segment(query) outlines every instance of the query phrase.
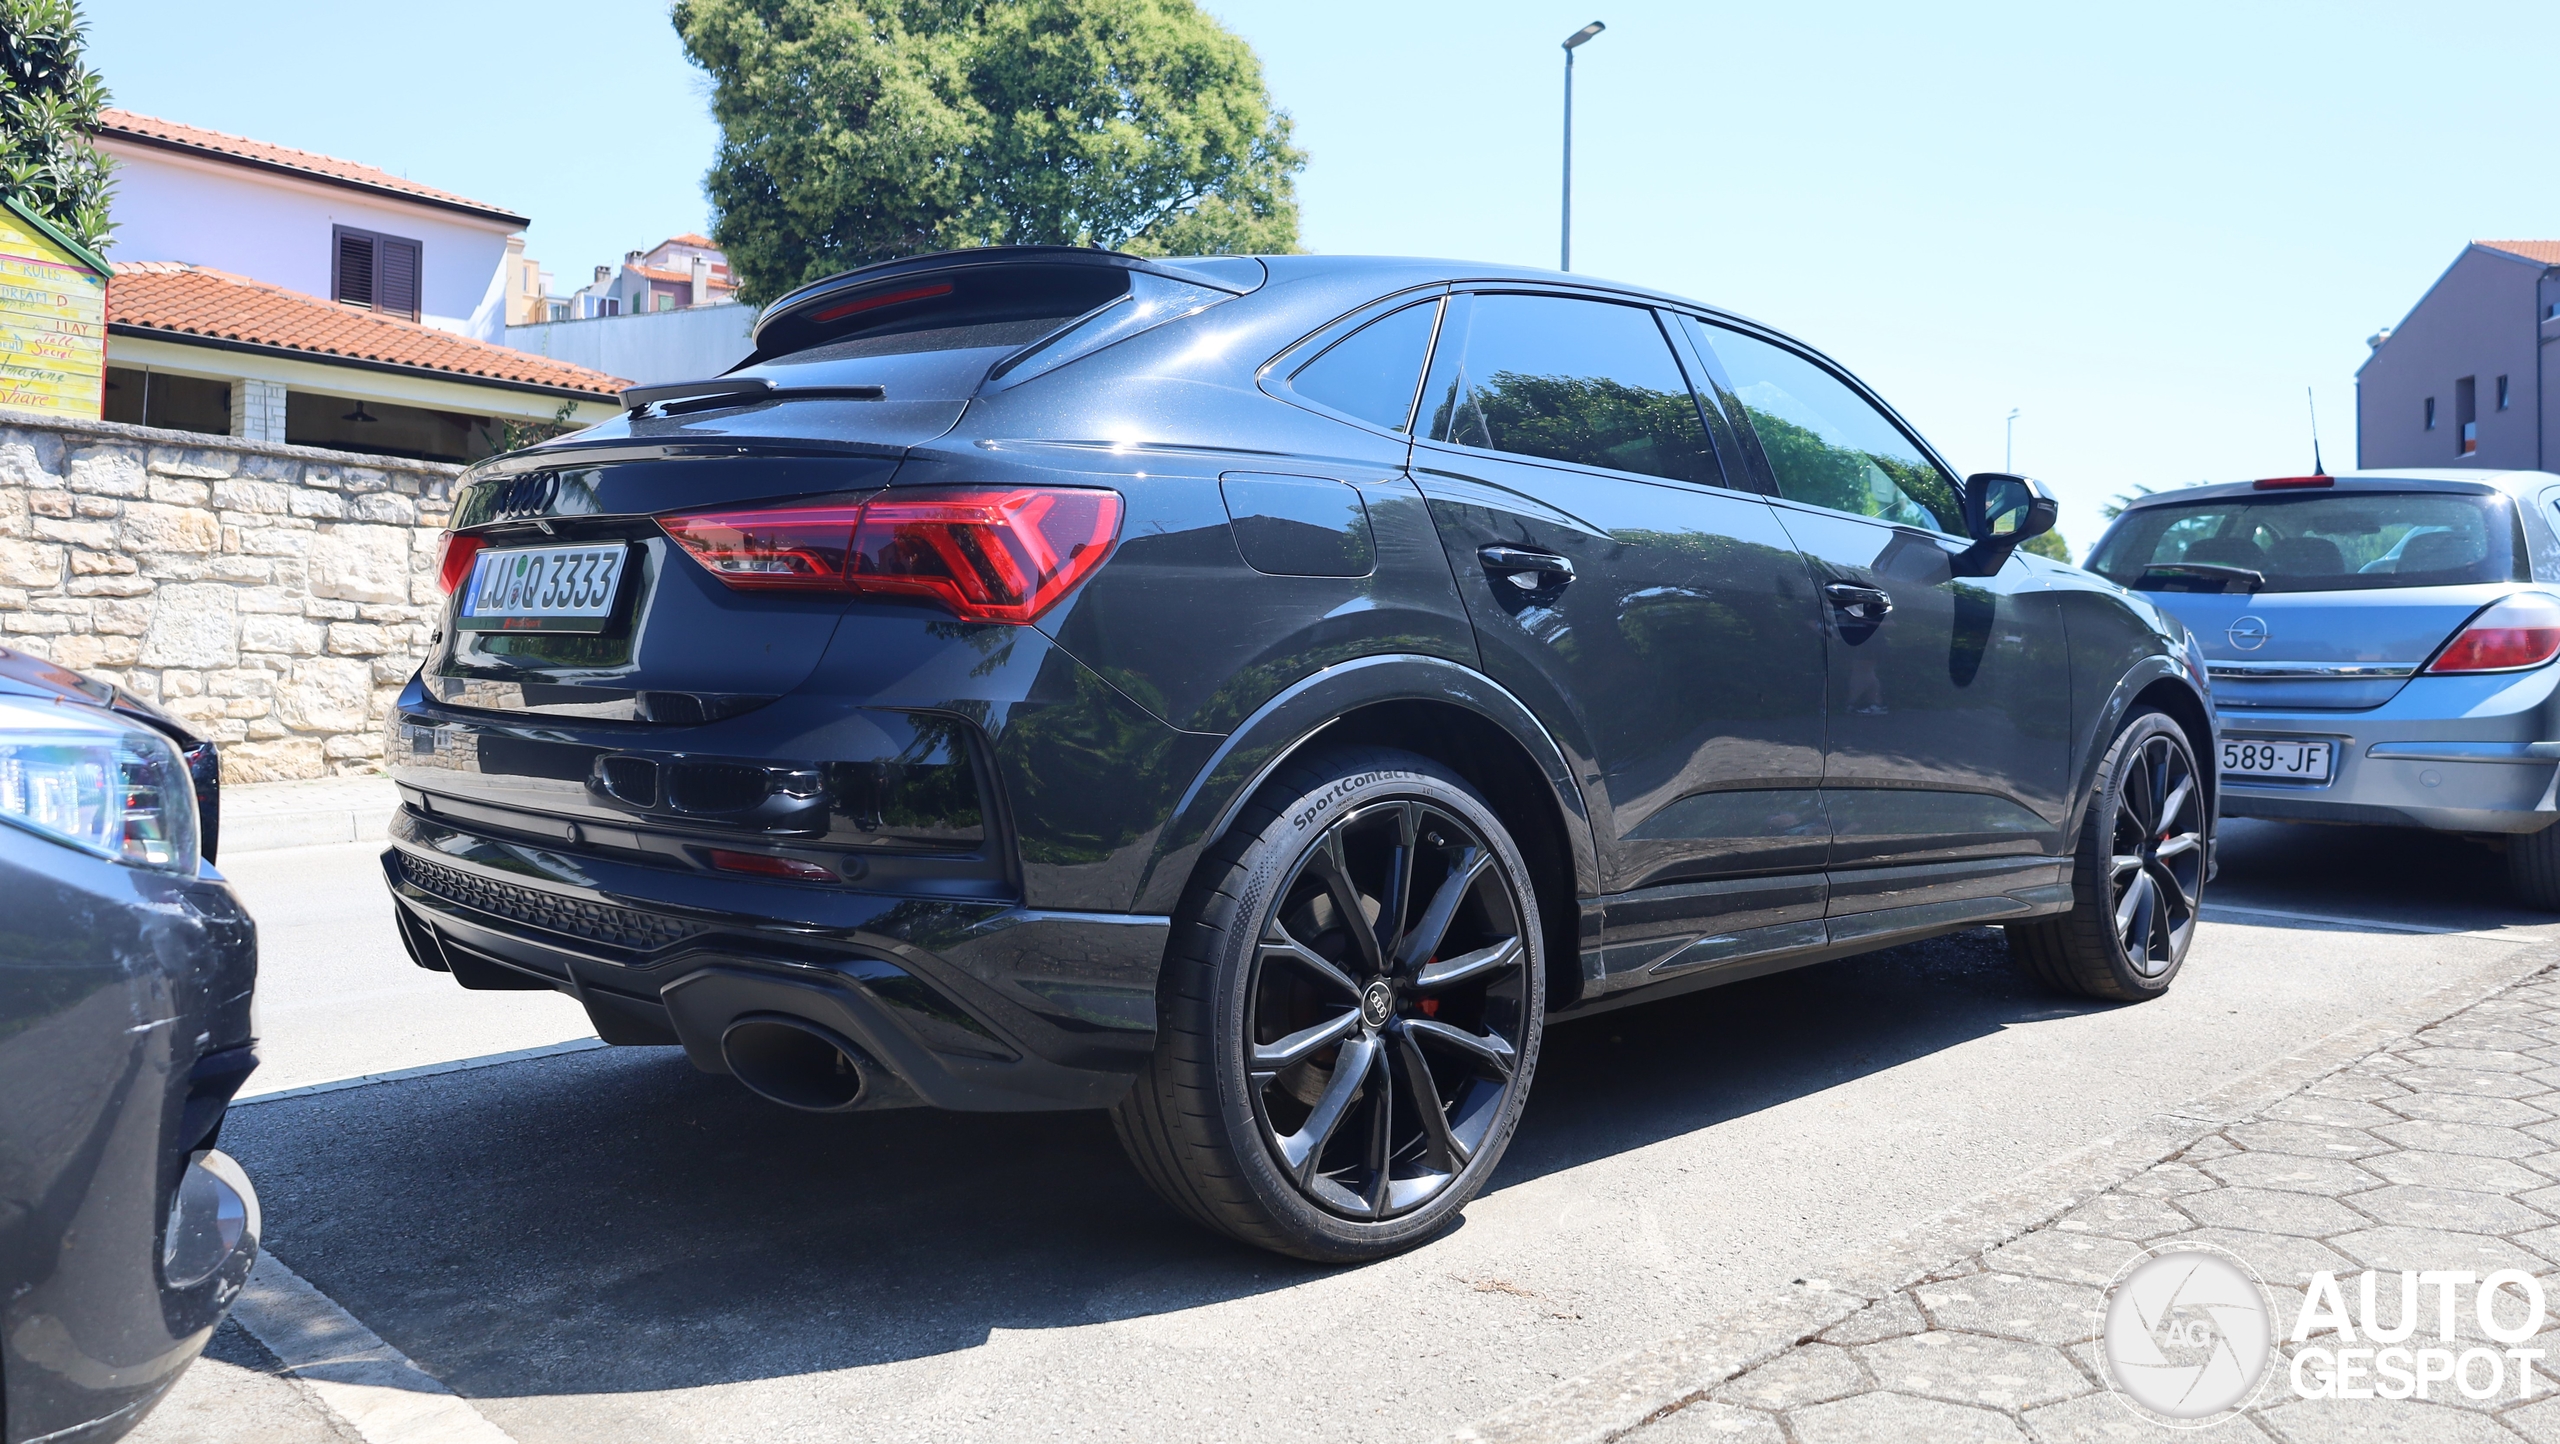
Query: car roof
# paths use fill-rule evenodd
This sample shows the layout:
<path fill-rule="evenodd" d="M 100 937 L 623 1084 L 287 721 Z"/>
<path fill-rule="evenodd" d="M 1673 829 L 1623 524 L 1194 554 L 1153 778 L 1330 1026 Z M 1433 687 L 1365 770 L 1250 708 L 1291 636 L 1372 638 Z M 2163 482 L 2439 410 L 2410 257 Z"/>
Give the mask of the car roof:
<path fill-rule="evenodd" d="M 2416 490 L 2425 491 L 2520 494 L 2547 484 L 2560 484 L 2560 475 L 2541 471 L 2450 468 L 2378 468 L 2332 473 L 2333 492 Z M 2152 508 L 2255 495 L 2289 496 L 2306 494 L 2300 490 L 2260 491 L 2255 481 L 2186 486 L 2143 496 L 2125 503 L 2124 514 Z"/>
<path fill-rule="evenodd" d="M 1270 271 L 1273 281 L 1323 276 L 1382 275 L 1409 284 L 1444 282 L 1460 285 L 1479 282 L 1517 282 L 1611 292 L 1657 304 L 1710 313 L 1778 334 L 1778 328 L 1731 310 L 1668 291 L 1592 275 L 1532 267 L 1447 258 L 1349 255 L 1277 255 L 1258 257 Z"/>

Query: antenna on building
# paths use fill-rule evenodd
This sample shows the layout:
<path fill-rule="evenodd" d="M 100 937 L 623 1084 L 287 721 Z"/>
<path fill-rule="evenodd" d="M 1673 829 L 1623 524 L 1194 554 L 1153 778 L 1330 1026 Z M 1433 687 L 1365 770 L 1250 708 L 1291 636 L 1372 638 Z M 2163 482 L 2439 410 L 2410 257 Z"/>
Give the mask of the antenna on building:
<path fill-rule="evenodd" d="M 2311 432 L 2314 449 L 2314 475 L 2327 475 L 2321 460 L 2320 448 L 2317 428 L 2316 399 L 2314 388 L 2306 386 L 2306 400 L 2310 416 Z"/>

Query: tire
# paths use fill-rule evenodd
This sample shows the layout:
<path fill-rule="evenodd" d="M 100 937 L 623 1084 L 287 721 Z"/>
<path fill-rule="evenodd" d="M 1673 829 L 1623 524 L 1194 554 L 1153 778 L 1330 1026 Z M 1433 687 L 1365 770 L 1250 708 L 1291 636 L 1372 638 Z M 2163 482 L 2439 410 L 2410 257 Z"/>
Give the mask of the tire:
<path fill-rule="evenodd" d="M 1160 1030 L 1154 1055 L 1112 1115 L 1123 1148 L 1153 1189 L 1198 1223 L 1260 1248 L 1325 1263 L 1367 1262 L 1405 1251 L 1439 1233 L 1486 1183 L 1512 1136 L 1534 1069 L 1544 1019 L 1546 954 L 1528 868 L 1504 826 L 1478 792 L 1438 764 L 1410 753 L 1372 747 L 1331 751 L 1284 766 L 1200 864 L 1176 913 L 1160 989 Z M 1406 846 L 1405 906 L 1391 910 L 1398 842 Z"/>
<path fill-rule="evenodd" d="M 2560 912 L 2560 826 L 2554 826 L 2535 833 L 2514 835 L 2507 839 L 2505 857 L 2510 890 L 2521 904 L 2541 911 Z"/>
<path fill-rule="evenodd" d="M 2011 958 L 2029 978 L 2059 993 L 2135 1003 L 2162 995 L 2173 983 L 2192 940 L 2205 879 L 2210 836 L 2202 778 L 2186 733 L 2170 718 L 2154 710 L 2130 717 L 2108 747 L 2075 849 L 2072 907 L 2064 915 L 2006 926 Z"/>

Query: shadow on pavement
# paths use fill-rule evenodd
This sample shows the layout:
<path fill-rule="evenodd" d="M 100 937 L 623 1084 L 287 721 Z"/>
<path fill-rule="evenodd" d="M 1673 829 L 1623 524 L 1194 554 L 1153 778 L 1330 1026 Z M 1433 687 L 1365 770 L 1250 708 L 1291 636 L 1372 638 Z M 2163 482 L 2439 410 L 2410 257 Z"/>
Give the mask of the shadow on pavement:
<path fill-rule="evenodd" d="M 287 1263 L 467 1397 L 657 1390 L 827 1371 L 973 1348 L 996 1329 L 1043 1329 L 1185 1309 L 1305 1283 L 1329 1272 L 1232 1244 L 1197 1229 L 1152 1196 L 1126 1166 L 1103 1114 L 979 1115 L 911 1111 L 833 1116 L 792 1113 L 691 1068 L 671 1049 L 587 1053 L 262 1105 L 233 1115 L 224 1142 L 258 1177 L 274 1249 Z M 1525 1123 L 1494 1184 L 1495 1189 L 1727 1120 L 2024 1021 L 2082 1009 L 2029 991 L 2011 976 L 1997 931 L 1984 930 L 1741 984 L 1552 1030 Z"/>

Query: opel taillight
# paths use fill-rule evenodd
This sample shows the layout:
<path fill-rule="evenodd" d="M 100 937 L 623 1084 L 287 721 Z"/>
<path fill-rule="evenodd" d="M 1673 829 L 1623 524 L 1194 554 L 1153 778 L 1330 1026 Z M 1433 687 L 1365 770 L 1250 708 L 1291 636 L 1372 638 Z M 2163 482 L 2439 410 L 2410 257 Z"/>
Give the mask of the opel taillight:
<path fill-rule="evenodd" d="M 733 589 L 927 596 L 965 621 L 1029 623 L 1090 575 L 1108 555 L 1123 509 L 1117 492 L 1079 488 L 917 488 L 883 493 L 861 504 L 747 509 L 661 517 L 660 526 L 698 563 Z"/>
<path fill-rule="evenodd" d="M 459 534 L 449 531 L 442 534 L 437 572 L 440 591 L 448 595 L 454 593 L 470 570 L 474 559 L 484 545 L 484 539 L 478 536 Z"/>
<path fill-rule="evenodd" d="M 2518 670 L 2541 666 L 2560 654 L 2560 600 L 2541 593 L 2521 593 L 2499 601 L 2476 615 L 2426 669 L 2431 673 L 2462 673 Z"/>

